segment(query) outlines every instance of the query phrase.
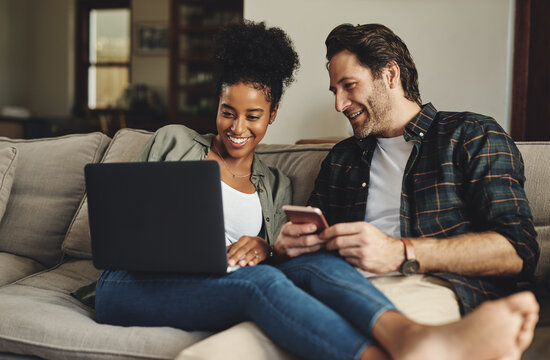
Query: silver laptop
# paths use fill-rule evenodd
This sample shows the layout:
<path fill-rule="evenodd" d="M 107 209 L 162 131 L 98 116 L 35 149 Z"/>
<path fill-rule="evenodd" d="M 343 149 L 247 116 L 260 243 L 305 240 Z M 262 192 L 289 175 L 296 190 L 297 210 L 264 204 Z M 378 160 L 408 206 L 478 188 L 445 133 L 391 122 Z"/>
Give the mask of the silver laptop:
<path fill-rule="evenodd" d="M 95 267 L 99 269 L 163 272 L 219 274 L 227 273 L 227 260 L 219 164 L 214 161 L 183 161 L 179 162 L 145 162 L 88 164 L 85 168 L 85 172 L 93 261 Z"/>

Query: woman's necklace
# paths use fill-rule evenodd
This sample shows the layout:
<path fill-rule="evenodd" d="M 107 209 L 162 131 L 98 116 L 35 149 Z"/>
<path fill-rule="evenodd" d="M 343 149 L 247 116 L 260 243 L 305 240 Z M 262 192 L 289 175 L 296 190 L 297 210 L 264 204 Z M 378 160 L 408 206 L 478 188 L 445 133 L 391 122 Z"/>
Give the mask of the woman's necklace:
<path fill-rule="evenodd" d="M 222 163 L 224 166 L 233 177 L 234 178 L 245 178 L 250 176 L 251 172 L 247 173 L 249 174 L 242 175 L 236 174 L 231 171 L 228 165 L 223 158 L 217 148 L 216 144 L 213 141 L 212 148 L 214 151 L 222 161 Z"/>

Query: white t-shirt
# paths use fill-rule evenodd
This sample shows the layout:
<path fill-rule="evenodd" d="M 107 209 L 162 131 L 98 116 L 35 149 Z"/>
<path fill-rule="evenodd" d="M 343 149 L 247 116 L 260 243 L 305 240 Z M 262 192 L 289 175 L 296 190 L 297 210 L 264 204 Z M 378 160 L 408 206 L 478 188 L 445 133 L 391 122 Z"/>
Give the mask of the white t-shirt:
<path fill-rule="evenodd" d="M 405 140 L 403 136 L 389 138 L 379 138 L 372 159 L 370 171 L 370 182 L 368 192 L 365 221 L 369 222 L 374 225 L 382 231 L 393 237 L 397 238 L 401 238 L 400 227 L 400 214 L 402 183 L 405 168 L 413 147 L 413 143 Z"/>
<path fill-rule="evenodd" d="M 389 138 L 378 138 L 376 147 L 372 159 L 370 171 L 370 182 L 368 191 L 365 220 L 378 228 L 385 233 L 395 238 L 401 238 L 400 225 L 400 214 L 402 183 L 407 162 L 414 146 L 412 142 L 406 142 L 403 136 Z M 364 271 L 360 271 L 367 277 L 375 275 Z"/>
<path fill-rule="evenodd" d="M 261 230 L 262 224 L 262 210 L 260 201 L 257 192 L 250 194 L 241 192 L 229 186 L 222 181 L 222 196 L 224 217 L 226 240 L 226 246 L 238 241 L 240 237 L 245 235 L 252 236 L 257 236 Z"/>

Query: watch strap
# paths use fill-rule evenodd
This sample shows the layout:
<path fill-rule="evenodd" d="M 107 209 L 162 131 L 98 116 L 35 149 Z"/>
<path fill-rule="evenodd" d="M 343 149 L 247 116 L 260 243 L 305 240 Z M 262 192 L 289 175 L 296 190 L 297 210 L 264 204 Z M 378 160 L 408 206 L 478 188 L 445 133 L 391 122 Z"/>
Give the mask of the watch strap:
<path fill-rule="evenodd" d="M 410 239 L 406 238 L 403 238 L 401 239 L 404 245 L 405 253 L 406 260 L 412 260 L 416 259 L 414 247 Z"/>

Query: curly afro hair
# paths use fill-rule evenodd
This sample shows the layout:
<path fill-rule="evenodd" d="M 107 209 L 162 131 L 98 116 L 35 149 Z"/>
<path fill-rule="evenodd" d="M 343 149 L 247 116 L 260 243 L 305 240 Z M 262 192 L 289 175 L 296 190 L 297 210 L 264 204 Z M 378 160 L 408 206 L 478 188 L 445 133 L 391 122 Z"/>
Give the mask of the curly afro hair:
<path fill-rule="evenodd" d="M 272 111 L 280 100 L 285 88 L 294 81 L 294 72 L 299 66 L 299 59 L 290 39 L 282 29 L 275 27 L 267 28 L 264 22 L 258 23 L 246 21 L 240 24 L 232 24 L 225 27 L 217 37 L 214 60 L 217 74 L 217 91 L 219 96 L 223 85 L 232 85 L 243 82 L 251 84 L 257 89 L 264 92 L 267 100 L 271 102 Z"/>

